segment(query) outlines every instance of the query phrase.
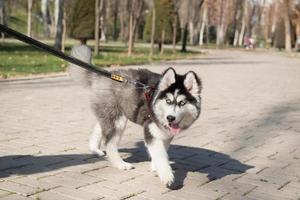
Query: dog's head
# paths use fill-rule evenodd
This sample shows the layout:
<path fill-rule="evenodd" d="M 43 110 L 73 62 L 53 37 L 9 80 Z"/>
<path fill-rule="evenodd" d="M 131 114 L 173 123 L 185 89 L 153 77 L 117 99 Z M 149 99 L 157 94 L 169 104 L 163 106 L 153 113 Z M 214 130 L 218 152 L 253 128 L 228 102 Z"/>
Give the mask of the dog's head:
<path fill-rule="evenodd" d="M 153 97 L 152 106 L 154 115 L 158 122 L 171 134 L 175 135 L 187 128 L 199 117 L 201 109 L 201 99 L 200 94 L 202 86 L 201 82 L 199 78 L 194 71 L 190 71 L 184 75 L 178 75 L 173 68 L 168 68 L 163 74 L 157 86 L 156 91 Z"/>

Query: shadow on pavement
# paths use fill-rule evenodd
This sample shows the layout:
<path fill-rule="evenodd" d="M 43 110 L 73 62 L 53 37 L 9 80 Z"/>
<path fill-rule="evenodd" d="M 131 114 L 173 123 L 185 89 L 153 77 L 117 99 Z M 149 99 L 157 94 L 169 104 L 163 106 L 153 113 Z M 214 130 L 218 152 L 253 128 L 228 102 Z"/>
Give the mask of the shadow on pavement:
<path fill-rule="evenodd" d="M 175 182 L 171 189 L 179 189 L 183 187 L 185 178 L 189 172 L 198 172 L 202 174 L 206 174 L 208 181 L 219 179 L 228 175 L 235 174 L 241 174 L 247 171 L 249 169 L 254 167 L 249 165 L 244 164 L 228 155 L 218 152 L 206 149 L 196 147 L 192 147 L 181 145 L 170 145 L 168 152 L 170 159 L 173 164 L 171 164 L 172 168 L 175 172 Z M 131 156 L 126 159 L 126 161 L 131 162 L 141 162 L 150 160 L 143 142 L 136 143 L 136 148 L 130 149 L 120 149 L 120 153 L 121 152 L 131 153 Z"/>
<path fill-rule="evenodd" d="M 8 177 L 14 175 L 26 175 L 38 173 L 51 171 L 71 166 L 81 165 L 98 162 L 106 159 L 95 156 L 97 155 L 87 154 L 62 154 L 60 155 L 43 155 L 39 156 L 27 155 L 12 155 L 4 156 L 0 157 L 0 178 Z"/>
<path fill-rule="evenodd" d="M 188 172 L 198 172 L 202 174 L 207 174 L 208 181 L 216 180 L 228 175 L 235 174 L 240 174 L 253 167 L 242 163 L 237 160 L 232 158 L 228 155 L 218 152 L 201 148 L 184 146 L 182 145 L 170 145 L 169 152 L 170 160 L 174 162 L 171 166 L 175 172 L 175 182 L 171 189 L 180 189 L 183 185 Z M 0 157 L 0 178 L 4 178 L 13 175 L 26 175 L 51 171 L 66 167 L 93 163 L 105 160 L 104 158 L 100 158 L 94 155 L 88 154 L 64 154 L 60 155 L 46 155 L 42 156 L 24 155 L 12 155 Z M 141 162 L 150 160 L 143 142 L 137 142 L 135 148 L 120 149 L 120 153 L 129 153 L 129 157 L 124 160 L 134 163 Z"/>

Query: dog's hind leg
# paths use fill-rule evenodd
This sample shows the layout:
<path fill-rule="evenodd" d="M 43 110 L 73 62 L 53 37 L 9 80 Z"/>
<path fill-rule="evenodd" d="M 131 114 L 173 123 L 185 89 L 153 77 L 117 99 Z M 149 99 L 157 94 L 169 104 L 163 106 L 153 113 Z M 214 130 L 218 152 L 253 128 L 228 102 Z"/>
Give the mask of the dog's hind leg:
<path fill-rule="evenodd" d="M 120 141 L 126 125 L 127 121 L 126 117 L 122 116 L 121 116 L 115 121 L 114 126 L 114 131 L 109 134 L 111 135 L 107 135 L 106 142 L 106 152 L 109 159 L 113 166 L 114 166 L 120 169 L 127 170 L 132 169 L 133 167 L 133 165 L 124 161 L 120 156 L 118 150 L 118 145 Z"/>
<path fill-rule="evenodd" d="M 93 131 L 92 131 L 89 143 L 89 148 L 91 152 L 100 156 L 102 156 L 106 154 L 101 150 L 100 149 L 101 143 L 103 142 L 103 138 L 102 131 L 101 127 L 99 123 L 98 122 L 95 126 Z"/>

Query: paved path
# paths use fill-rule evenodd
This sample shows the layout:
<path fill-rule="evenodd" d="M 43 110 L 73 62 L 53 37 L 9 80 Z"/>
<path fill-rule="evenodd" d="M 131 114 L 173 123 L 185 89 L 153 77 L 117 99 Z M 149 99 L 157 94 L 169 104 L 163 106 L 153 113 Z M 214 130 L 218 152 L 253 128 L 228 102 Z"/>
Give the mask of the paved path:
<path fill-rule="evenodd" d="M 85 90 L 71 82 L 68 77 L 43 79 L 31 81 L 0 82 L 0 197 L 4 199 L 124 199 L 134 200 L 159 199 L 173 200 L 196 199 L 242 200 L 259 199 L 281 200 L 290 199 L 300 199 L 300 60 L 275 53 L 264 53 L 229 51 L 213 51 L 202 58 L 186 61 L 170 62 L 159 65 L 145 66 L 154 71 L 162 71 L 165 67 L 173 65 L 181 72 L 194 69 L 202 78 L 204 84 L 203 97 L 203 112 L 201 117 L 190 130 L 177 137 L 169 151 L 176 177 L 176 190 L 167 189 L 161 185 L 158 178 L 149 171 L 149 160 L 142 142 L 142 129 L 130 123 L 121 144 L 122 156 L 134 164 L 136 168 L 130 171 L 122 171 L 112 168 L 105 159 L 93 156 L 87 151 L 89 133 L 96 121 L 89 109 L 87 94 Z"/>

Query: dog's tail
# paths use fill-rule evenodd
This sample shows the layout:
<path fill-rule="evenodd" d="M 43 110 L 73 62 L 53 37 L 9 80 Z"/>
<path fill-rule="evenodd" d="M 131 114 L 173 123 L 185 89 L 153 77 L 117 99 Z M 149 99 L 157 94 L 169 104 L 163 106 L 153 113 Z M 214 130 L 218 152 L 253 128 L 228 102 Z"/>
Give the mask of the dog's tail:
<path fill-rule="evenodd" d="M 68 71 L 72 79 L 77 82 L 85 86 L 90 86 L 91 84 L 90 78 L 91 74 L 92 73 L 78 66 L 71 63 L 70 62 L 68 69 Z M 73 47 L 71 52 L 71 56 L 88 63 L 91 63 L 92 56 L 92 52 L 90 48 L 88 46 L 84 45 L 77 45 Z"/>

